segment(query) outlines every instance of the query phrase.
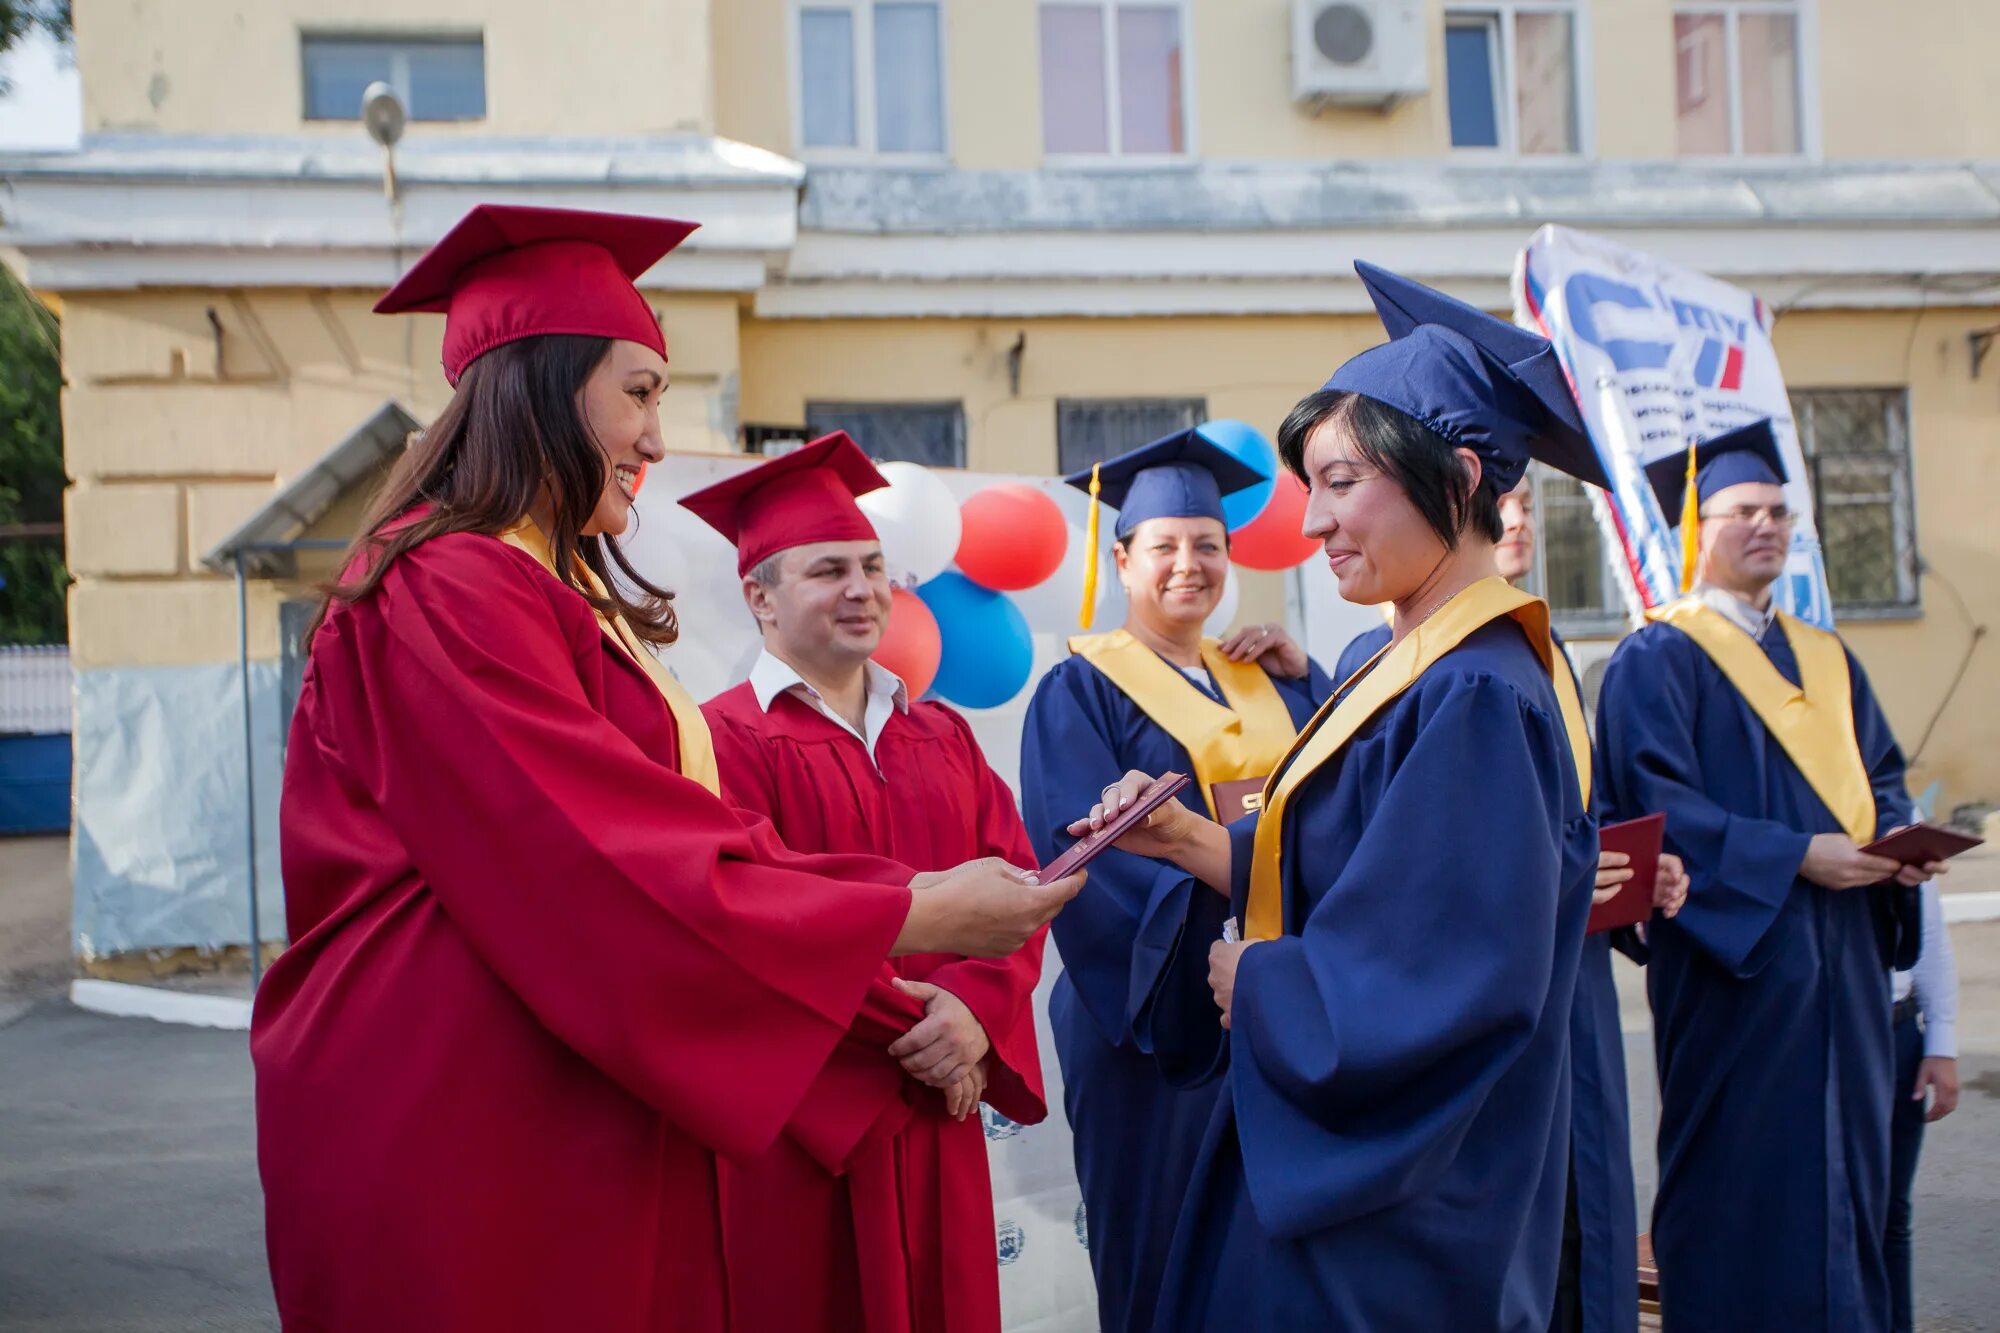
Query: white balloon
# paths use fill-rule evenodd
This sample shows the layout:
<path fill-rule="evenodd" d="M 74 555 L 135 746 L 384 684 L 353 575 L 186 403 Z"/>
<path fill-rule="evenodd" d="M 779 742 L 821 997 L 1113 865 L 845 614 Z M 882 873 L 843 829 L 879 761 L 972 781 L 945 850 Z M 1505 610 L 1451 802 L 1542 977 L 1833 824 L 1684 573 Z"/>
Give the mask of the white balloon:
<path fill-rule="evenodd" d="M 1228 571 L 1221 597 L 1215 609 L 1204 623 L 1204 634 L 1218 638 L 1226 636 L 1231 627 L 1237 613 L 1240 596 L 1240 589 L 1236 569 L 1232 566 Z"/>
<path fill-rule="evenodd" d="M 904 461 L 891 461 L 876 465 L 889 485 L 857 497 L 857 503 L 871 521 L 882 542 L 885 561 L 892 581 L 903 586 L 931 580 L 951 565 L 963 533 L 959 504 L 943 481 L 922 466 Z"/>

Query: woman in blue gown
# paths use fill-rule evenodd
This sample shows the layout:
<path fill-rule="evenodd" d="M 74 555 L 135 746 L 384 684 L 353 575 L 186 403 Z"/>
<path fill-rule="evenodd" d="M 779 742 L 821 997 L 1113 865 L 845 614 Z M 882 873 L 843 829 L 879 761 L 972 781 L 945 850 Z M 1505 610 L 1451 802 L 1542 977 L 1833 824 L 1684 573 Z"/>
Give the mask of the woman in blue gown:
<path fill-rule="evenodd" d="M 1024 813 L 1038 853 L 1045 863 L 1069 841 L 1063 827 L 1130 769 L 1192 773 L 1205 780 L 1183 794 L 1193 809 L 1209 811 L 1208 783 L 1266 776 L 1329 690 L 1325 676 L 1277 626 L 1253 626 L 1220 643 L 1203 638 L 1202 626 L 1221 598 L 1229 560 L 1220 498 L 1262 478 L 1192 430 L 1154 443 L 1096 468 L 1102 499 L 1117 509 L 1117 561 L 1131 609 L 1120 631 L 1073 640 L 1074 653 L 1045 676 L 1029 708 L 1021 764 Z M 1064 965 L 1050 996 L 1050 1017 L 1063 1079 L 1103 1329 L 1149 1329 L 1171 1235 L 1217 1089 L 1177 1089 L 1165 1083 L 1151 1057 L 1152 1002 L 1162 968 L 1185 928 L 1205 943 L 1219 931 L 1227 904 L 1175 868 L 1114 851 L 1092 862 L 1088 898 L 1072 903 L 1054 937 Z M 1068 479 L 1088 490 L 1089 472 Z"/>
<path fill-rule="evenodd" d="M 1557 664 L 1544 603 L 1508 587 L 1496 572 L 1497 503 L 1534 455 L 1592 480 L 1600 474 L 1547 342 L 1390 274 L 1358 265 L 1394 340 L 1349 362 L 1292 413 L 1280 435 L 1280 454 L 1311 489 L 1305 531 L 1321 540 L 1346 600 L 1395 606 L 1392 643 L 1315 718 L 1264 791 L 1261 814 L 1226 828 L 1168 806 L 1120 846 L 1167 860 L 1228 899 L 1243 938 L 1199 947 L 1207 908 L 1190 907 L 1188 936 L 1167 960 L 1153 1028 L 1156 1057 L 1174 1078 L 1219 1080 L 1221 1087 L 1170 1253 L 1156 1329 L 1470 1329 L 1544 1333 L 1554 1304 L 1567 1174 L 1571 1005 L 1598 855 L 1586 794 L 1588 749 L 1572 678 Z M 1147 776 L 1129 774 L 1110 804 L 1127 805 Z M 1072 831 L 1102 822 L 1104 805 Z"/>
<path fill-rule="evenodd" d="M 1637 1223 L 1624 1042 L 1610 953 L 1615 949 L 1642 965 L 1647 953 L 1637 928 L 1628 927 L 1585 935 L 1571 1019 L 1572 1055 L 1570 1173 L 1557 1299 L 1550 1333 L 1631 1333 L 1638 1328 L 1639 1306 L 1636 1276 Z M 1532 573 L 1537 537 L 1533 483 L 1525 477 L 1499 504 L 1502 532 L 1495 550 L 1497 573 L 1510 583 L 1520 583 Z M 1654 900 L 1663 917 L 1671 918 L 1685 899 L 1688 883 L 1679 857 L 1663 852 L 1654 877 Z M 1392 630 L 1386 624 L 1358 634 L 1343 650 L 1333 678 L 1345 681 L 1389 642 Z M 1633 873 L 1622 853 L 1601 852 L 1593 902 L 1613 896 Z"/>

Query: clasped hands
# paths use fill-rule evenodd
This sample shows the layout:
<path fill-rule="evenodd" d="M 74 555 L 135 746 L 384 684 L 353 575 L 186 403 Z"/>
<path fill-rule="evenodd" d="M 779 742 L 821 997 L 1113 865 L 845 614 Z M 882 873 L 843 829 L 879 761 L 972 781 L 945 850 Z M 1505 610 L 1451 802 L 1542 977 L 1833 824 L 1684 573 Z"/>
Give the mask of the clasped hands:
<path fill-rule="evenodd" d="M 923 1004 L 926 1016 L 887 1049 L 891 1057 L 898 1060 L 908 1075 L 944 1094 L 948 1114 L 961 1121 L 976 1111 L 987 1085 L 985 1059 L 991 1048 L 987 1034 L 968 1006 L 950 992 L 928 982 L 894 978 L 895 987 Z"/>

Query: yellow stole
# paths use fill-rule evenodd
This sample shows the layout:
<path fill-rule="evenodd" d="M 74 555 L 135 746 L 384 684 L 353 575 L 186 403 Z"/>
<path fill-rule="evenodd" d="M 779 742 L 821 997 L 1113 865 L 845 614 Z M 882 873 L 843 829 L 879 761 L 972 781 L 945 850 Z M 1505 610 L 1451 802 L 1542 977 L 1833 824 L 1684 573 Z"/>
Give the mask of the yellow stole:
<path fill-rule="evenodd" d="M 1851 681 L 1845 652 L 1837 637 L 1779 611 L 1776 618 L 1799 664 L 1801 685 L 1795 686 L 1781 674 L 1752 637 L 1699 598 L 1688 597 L 1647 613 L 1649 620 L 1670 624 L 1685 634 L 1708 655 L 1772 735 L 1851 838 L 1862 844 L 1873 838 L 1877 820 L 1875 798 L 1857 740 L 1852 708 Z"/>
<path fill-rule="evenodd" d="M 644 671 L 662 697 L 677 727 L 680 773 L 719 795 L 719 775 L 712 737 L 704 717 L 693 698 L 637 636 L 621 616 L 598 613 L 597 619 L 604 634 Z M 525 519 L 499 535 L 502 542 L 531 554 L 553 577 L 555 570 L 552 552 L 545 535 L 532 520 Z M 607 595 L 605 587 L 589 567 L 578 560 L 578 578 L 599 598 Z"/>
<path fill-rule="evenodd" d="M 1244 934 L 1245 940 L 1271 940 L 1283 934 L 1282 840 L 1284 820 L 1290 798 L 1308 777 L 1333 758 L 1373 716 L 1413 685 L 1424 672 L 1479 628 L 1506 615 L 1520 623 L 1551 676 L 1586 808 L 1589 800 L 1590 743 L 1574 678 L 1551 639 L 1547 603 L 1492 576 L 1463 589 L 1399 642 L 1384 649 L 1340 688 L 1310 723 L 1266 787 L 1262 813 L 1255 831 Z"/>
<path fill-rule="evenodd" d="M 1071 638 L 1069 648 L 1101 672 L 1156 724 L 1190 753 L 1198 785 L 1213 817 L 1214 784 L 1266 777 L 1293 741 L 1297 733 L 1288 710 L 1269 674 L 1257 663 L 1238 663 L 1221 654 L 1217 640 L 1203 638 L 1200 649 L 1203 663 L 1218 685 L 1227 704 L 1217 702 L 1128 631 L 1122 629 L 1103 634 Z"/>

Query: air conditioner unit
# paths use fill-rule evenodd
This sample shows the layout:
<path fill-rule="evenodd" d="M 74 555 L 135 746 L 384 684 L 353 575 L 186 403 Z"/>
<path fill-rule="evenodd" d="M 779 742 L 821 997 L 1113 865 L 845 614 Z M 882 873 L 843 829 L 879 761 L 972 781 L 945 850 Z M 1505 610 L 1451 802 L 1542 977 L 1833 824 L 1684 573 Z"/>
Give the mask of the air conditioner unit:
<path fill-rule="evenodd" d="M 1292 0 L 1294 100 L 1315 105 L 1330 103 L 1388 108 L 1405 98 L 1424 94 L 1428 89 L 1428 50 L 1425 0 Z"/>

